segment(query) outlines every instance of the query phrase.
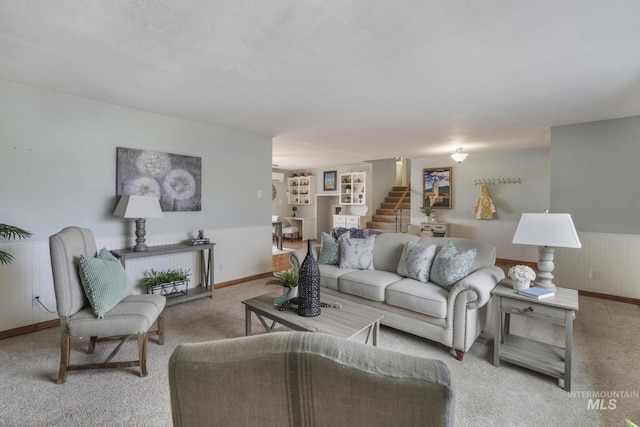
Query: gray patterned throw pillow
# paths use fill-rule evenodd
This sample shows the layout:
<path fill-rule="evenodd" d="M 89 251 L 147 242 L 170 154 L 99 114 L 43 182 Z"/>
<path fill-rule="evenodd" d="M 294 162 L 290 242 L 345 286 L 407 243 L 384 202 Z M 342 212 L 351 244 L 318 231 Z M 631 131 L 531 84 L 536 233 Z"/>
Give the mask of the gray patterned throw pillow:
<path fill-rule="evenodd" d="M 338 265 L 340 258 L 339 246 L 339 242 L 326 232 L 322 232 L 321 241 L 321 246 L 320 255 L 318 260 L 318 264 Z"/>
<path fill-rule="evenodd" d="M 340 238 L 340 268 L 348 268 L 366 270 L 366 269 L 373 270 L 373 254 L 375 235 L 366 239 L 357 239 L 351 238 L 345 233 Z"/>
<path fill-rule="evenodd" d="M 476 249 L 470 249 L 460 254 L 450 240 L 440 251 L 434 259 L 430 274 L 430 280 L 444 288 L 448 289 L 455 283 L 469 274 L 477 253 Z"/>
<path fill-rule="evenodd" d="M 436 245 L 424 245 L 413 242 L 407 242 L 402 253 L 400 260 L 397 267 L 397 274 L 398 274 L 404 277 L 412 278 L 424 283 L 429 281 L 430 268 L 435 255 Z"/>

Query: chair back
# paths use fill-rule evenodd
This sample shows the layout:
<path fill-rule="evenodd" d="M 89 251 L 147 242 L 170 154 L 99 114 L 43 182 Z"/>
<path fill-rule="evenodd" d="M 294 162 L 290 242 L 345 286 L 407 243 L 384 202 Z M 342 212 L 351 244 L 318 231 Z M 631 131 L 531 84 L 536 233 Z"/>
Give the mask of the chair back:
<path fill-rule="evenodd" d="M 81 255 L 94 257 L 97 252 L 95 239 L 91 230 L 72 226 L 68 227 L 49 237 L 50 253 L 57 310 L 60 317 L 70 317 L 89 304 L 84 292 L 79 275 L 79 261 Z"/>
<path fill-rule="evenodd" d="M 258 425 L 267 426 L 413 425 L 454 426 L 454 401 L 449 369 L 442 361 L 432 360 L 370 346 L 321 333 L 299 332 L 279 332 L 253 336 L 199 343 L 177 345 L 169 361 L 169 380 L 173 422 L 175 426 L 212 426 Z"/>

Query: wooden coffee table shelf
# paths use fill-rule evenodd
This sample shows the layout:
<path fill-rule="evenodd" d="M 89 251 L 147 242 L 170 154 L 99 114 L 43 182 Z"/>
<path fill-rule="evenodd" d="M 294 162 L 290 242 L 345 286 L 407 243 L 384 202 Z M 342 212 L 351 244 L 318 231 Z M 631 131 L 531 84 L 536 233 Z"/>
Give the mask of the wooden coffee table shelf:
<path fill-rule="evenodd" d="M 290 309 L 280 312 L 274 305 L 274 299 L 281 295 L 274 293 L 269 293 L 243 301 L 242 302 L 245 306 L 246 336 L 251 335 L 251 313 L 254 313 L 268 332 L 274 332 L 277 325 L 281 325 L 293 330 L 325 333 L 343 338 L 350 339 L 362 332 L 367 331 L 366 343 L 371 339 L 372 345 L 377 346 L 380 322 L 383 316 L 375 314 L 343 304 L 341 308 L 323 307 L 320 316 L 306 317 L 298 315 L 296 310 Z M 271 320 L 270 326 L 265 319 Z"/>

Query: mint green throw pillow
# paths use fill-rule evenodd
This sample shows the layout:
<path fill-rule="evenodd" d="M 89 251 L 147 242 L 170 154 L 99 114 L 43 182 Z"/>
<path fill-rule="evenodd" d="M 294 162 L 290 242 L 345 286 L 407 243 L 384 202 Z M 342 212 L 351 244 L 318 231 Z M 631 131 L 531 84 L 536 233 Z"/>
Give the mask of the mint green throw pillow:
<path fill-rule="evenodd" d="M 121 264 L 107 249 L 102 248 L 97 257 L 80 256 L 80 277 L 86 295 L 92 307 L 94 312 L 98 318 L 104 318 L 105 313 L 112 309 L 123 299 L 132 294 L 132 290 L 127 273 Z"/>
<path fill-rule="evenodd" d="M 462 253 L 457 250 L 450 240 L 438 253 L 434 259 L 430 274 L 430 280 L 444 288 L 448 289 L 455 283 L 468 275 L 476 258 L 477 253 L 476 249 L 470 249 Z"/>

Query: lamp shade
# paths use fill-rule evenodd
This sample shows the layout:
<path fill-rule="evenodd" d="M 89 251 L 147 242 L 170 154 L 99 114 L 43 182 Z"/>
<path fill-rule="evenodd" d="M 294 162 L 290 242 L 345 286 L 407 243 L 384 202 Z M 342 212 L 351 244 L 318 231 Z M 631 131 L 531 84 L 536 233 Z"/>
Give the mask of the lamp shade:
<path fill-rule="evenodd" d="M 126 195 L 122 195 L 113 213 L 114 216 L 125 218 L 162 218 L 163 215 L 158 198 L 149 196 Z"/>
<path fill-rule="evenodd" d="M 512 243 L 529 245 L 559 247 L 580 248 L 581 244 L 570 214 L 562 213 L 523 213 L 520 220 L 513 238 Z"/>
<path fill-rule="evenodd" d="M 460 148 L 455 153 L 451 155 L 454 161 L 460 163 L 465 160 L 468 155 L 468 153 L 463 153 Z"/>

